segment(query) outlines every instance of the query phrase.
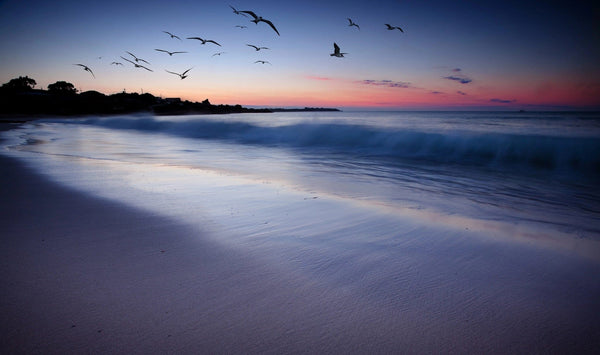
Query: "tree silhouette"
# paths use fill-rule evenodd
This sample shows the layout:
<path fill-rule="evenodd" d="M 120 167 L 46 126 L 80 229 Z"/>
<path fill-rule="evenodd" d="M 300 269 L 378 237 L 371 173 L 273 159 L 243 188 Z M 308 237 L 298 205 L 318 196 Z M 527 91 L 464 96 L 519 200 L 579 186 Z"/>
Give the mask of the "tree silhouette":
<path fill-rule="evenodd" d="M 76 94 L 77 90 L 74 86 L 74 85 L 68 82 L 62 81 L 58 81 L 53 84 L 49 84 L 47 88 L 49 93 L 63 95 L 67 95 Z"/>
<path fill-rule="evenodd" d="M 20 76 L 19 78 L 11 79 L 9 82 L 2 85 L 2 88 L 10 91 L 17 92 L 28 91 L 33 89 L 36 84 L 37 84 L 35 80 L 26 76 L 24 77 Z"/>

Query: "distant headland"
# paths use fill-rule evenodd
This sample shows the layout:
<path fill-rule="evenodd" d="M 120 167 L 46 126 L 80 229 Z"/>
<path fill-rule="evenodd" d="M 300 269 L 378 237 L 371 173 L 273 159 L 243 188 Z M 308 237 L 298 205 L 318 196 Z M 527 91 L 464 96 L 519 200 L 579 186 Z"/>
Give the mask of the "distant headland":
<path fill-rule="evenodd" d="M 106 95 L 97 91 L 78 92 L 73 84 L 63 81 L 48 85 L 47 90 L 35 89 L 36 81 L 26 76 L 13 79 L 0 87 L 0 115 L 49 115 L 72 116 L 98 114 L 102 115 L 123 114 L 142 112 L 149 112 L 159 115 L 214 114 L 249 113 L 262 113 L 292 111 L 340 111 L 335 108 L 314 108 L 310 107 L 300 108 L 247 108 L 240 105 L 212 105 L 208 99 L 201 102 L 192 102 L 178 98 L 165 98 L 157 97 L 149 93 L 142 94 L 121 92 L 116 94 Z"/>

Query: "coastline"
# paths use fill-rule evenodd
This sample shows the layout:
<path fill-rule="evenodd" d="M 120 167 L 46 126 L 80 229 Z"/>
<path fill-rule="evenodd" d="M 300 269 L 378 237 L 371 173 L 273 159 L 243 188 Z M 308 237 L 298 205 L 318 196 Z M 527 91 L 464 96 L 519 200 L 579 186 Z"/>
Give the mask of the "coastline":
<path fill-rule="evenodd" d="M 217 242 L 226 237 L 207 220 L 195 226 L 126 204 L 104 199 L 55 183 L 17 159 L 0 154 L 0 199 L 10 202 L 0 205 L 0 234 L 4 242 L 0 254 L 1 280 L 2 353 L 254 353 L 338 352 L 349 353 L 398 352 L 417 353 L 566 352 L 591 353 L 598 345 L 599 321 L 592 316 L 598 308 L 597 264 L 522 244 L 478 238 L 478 232 L 454 231 L 413 226 L 406 220 L 395 227 L 396 238 L 392 239 L 393 255 L 379 249 L 377 242 L 352 247 L 351 230 L 338 235 L 338 252 L 320 260 L 317 256 L 326 251 L 328 234 L 340 233 L 323 219 L 313 217 L 341 206 L 323 196 L 315 200 L 301 200 L 294 206 L 283 196 L 268 200 L 285 207 L 285 213 L 305 215 L 307 225 L 320 222 L 329 226 L 323 234 L 291 243 L 293 253 L 281 254 L 282 247 L 267 250 L 282 258 L 273 263 L 262 251 Z M 236 209 L 258 207 L 246 201 L 253 196 L 235 187 L 228 192 L 235 197 Z M 214 201 L 199 199 L 208 211 L 228 193 L 214 186 Z M 358 219 L 356 226 L 375 234 L 381 226 Z M 287 237 L 288 222 L 272 238 Z M 353 224 L 342 219 L 339 229 L 350 228 Z M 299 238 L 312 231 L 308 228 L 299 230 Z M 283 211 L 274 207 L 274 218 Z M 310 210 L 299 208 L 311 202 Z M 306 257 L 304 265 L 295 257 Z M 313 255 L 318 264 L 309 263 Z"/>

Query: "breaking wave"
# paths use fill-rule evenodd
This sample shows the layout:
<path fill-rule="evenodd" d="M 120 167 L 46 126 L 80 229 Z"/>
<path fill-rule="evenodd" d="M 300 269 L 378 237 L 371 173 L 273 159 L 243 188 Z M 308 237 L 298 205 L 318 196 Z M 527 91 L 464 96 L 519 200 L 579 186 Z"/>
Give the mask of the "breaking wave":
<path fill-rule="evenodd" d="M 280 126 L 263 126 L 245 122 L 207 119 L 197 119 L 181 121 L 171 121 L 148 117 L 90 118 L 77 123 L 100 126 L 113 129 L 123 129 L 174 135 L 189 138 L 226 141 L 232 143 L 283 147 L 305 150 L 312 152 L 357 154 L 363 156 L 418 160 L 434 163 L 476 165 L 503 168 L 521 167 L 548 170 L 566 170 L 587 173 L 600 173 L 600 137 L 579 137 L 479 132 L 430 132 L 406 129 L 379 127 L 341 123 L 323 123 L 309 122 Z"/>

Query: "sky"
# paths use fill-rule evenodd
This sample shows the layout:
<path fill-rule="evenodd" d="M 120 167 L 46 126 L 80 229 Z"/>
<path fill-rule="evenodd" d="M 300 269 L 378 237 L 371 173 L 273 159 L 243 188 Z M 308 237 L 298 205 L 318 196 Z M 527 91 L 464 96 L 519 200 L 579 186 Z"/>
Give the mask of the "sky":
<path fill-rule="evenodd" d="M 336 107 L 340 108 L 429 110 L 456 109 L 506 109 L 511 110 L 600 109 L 600 7 L 594 7 L 591 1 L 487 1 L 483 0 L 329 1 L 234 0 L 228 1 L 146 1 L 0 0 L 0 84 L 20 76 L 28 76 L 37 82 L 36 88 L 43 89 L 57 81 L 68 81 L 81 91 L 94 90 L 107 94 L 125 91 L 196 101 L 207 99 L 214 104 L 235 104 L 264 107 Z M 264 22 L 253 24 L 250 17 L 235 14 L 230 6 L 240 10 L 249 10 L 273 22 L 280 35 Z M 122 58 L 134 59 L 128 52 L 146 60 L 152 72 L 134 66 Z M 342 58 L 332 57 L 334 41 L 347 54 Z M 199 37 L 216 41 L 222 46 L 190 39 L 186 37 Z M 190 68 L 184 80 L 166 70 L 181 73 Z M 385 23 L 402 28 L 403 32 L 386 29 Z M 84 64 L 93 71 L 95 78 L 81 67 L 73 64 Z M 154 49 L 188 52 L 170 55 Z M 269 47 L 258 52 L 246 44 Z M 348 17 L 361 27 L 349 26 Z M 172 38 L 162 31 L 170 32 L 182 38 Z"/>

